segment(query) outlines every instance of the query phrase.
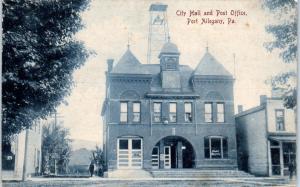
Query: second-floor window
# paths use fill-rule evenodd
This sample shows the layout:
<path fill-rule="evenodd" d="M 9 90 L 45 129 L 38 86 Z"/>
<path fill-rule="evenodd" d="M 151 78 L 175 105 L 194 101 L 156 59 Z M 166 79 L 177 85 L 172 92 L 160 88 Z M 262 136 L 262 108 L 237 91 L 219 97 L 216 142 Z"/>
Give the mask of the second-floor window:
<path fill-rule="evenodd" d="M 120 122 L 125 123 L 128 121 L 128 103 L 126 102 L 121 102 L 120 105 Z"/>
<path fill-rule="evenodd" d="M 134 102 L 133 105 L 133 122 L 140 122 L 140 114 L 141 106 L 139 102 Z"/>
<path fill-rule="evenodd" d="M 171 123 L 175 123 L 177 120 L 177 103 L 169 103 L 169 120 Z"/>
<path fill-rule="evenodd" d="M 212 122 L 212 103 L 205 103 L 205 122 L 210 123 Z"/>
<path fill-rule="evenodd" d="M 154 111 L 153 116 L 154 116 L 153 121 L 156 122 L 161 122 L 161 103 L 154 103 L 153 107 L 154 107 L 153 113 Z"/>
<path fill-rule="evenodd" d="M 184 104 L 185 112 L 185 122 L 192 122 L 192 103 L 190 102 L 188 102 Z"/>
<path fill-rule="evenodd" d="M 217 103 L 217 122 L 221 123 L 225 122 L 224 109 L 224 103 Z"/>
<path fill-rule="evenodd" d="M 276 130 L 279 131 L 283 131 L 285 130 L 284 119 L 284 110 L 282 109 L 277 109 L 275 110 L 276 126 Z"/>

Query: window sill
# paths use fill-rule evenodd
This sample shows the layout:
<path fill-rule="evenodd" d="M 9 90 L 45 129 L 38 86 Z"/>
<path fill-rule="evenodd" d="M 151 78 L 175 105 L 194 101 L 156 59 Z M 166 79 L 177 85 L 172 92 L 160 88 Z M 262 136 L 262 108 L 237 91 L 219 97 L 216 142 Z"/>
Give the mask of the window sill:
<path fill-rule="evenodd" d="M 194 123 L 190 122 L 192 123 L 182 122 L 184 123 L 180 122 L 177 122 L 173 123 L 175 122 L 170 123 L 170 122 L 166 124 L 162 122 L 153 122 L 152 125 L 162 125 L 166 126 L 170 125 L 168 126 L 175 125 L 179 125 L 177 126 L 184 125 L 182 126 L 186 125 L 191 126 L 196 124 Z"/>
<path fill-rule="evenodd" d="M 203 125 L 227 125 L 234 124 L 234 123 L 220 122 L 206 122 L 202 123 L 198 123 L 198 124 Z"/>
<path fill-rule="evenodd" d="M 117 123 L 117 125 L 146 125 L 139 122 L 133 122 L 131 123 Z"/>

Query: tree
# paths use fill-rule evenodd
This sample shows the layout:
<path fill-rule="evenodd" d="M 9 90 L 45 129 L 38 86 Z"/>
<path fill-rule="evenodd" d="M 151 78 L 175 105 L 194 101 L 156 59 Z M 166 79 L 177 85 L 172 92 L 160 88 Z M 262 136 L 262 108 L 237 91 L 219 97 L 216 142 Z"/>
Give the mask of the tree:
<path fill-rule="evenodd" d="M 28 0 L 4 0 L 3 5 L 3 62 L 2 67 L 3 71 L 2 76 L 2 125 L 3 141 L 9 141 L 11 136 L 29 128 L 34 122 L 40 119 L 45 119 L 49 114 L 54 112 L 56 107 L 62 102 L 64 97 L 69 94 L 73 84 L 72 73 L 83 65 L 90 53 L 85 47 L 83 43 L 74 39 L 74 36 L 83 26 L 82 20 L 80 14 L 87 9 L 90 0 L 40 0 L 36 1 Z"/>
<path fill-rule="evenodd" d="M 104 153 L 100 147 L 96 146 L 95 150 L 92 151 L 93 155 L 93 158 L 90 159 L 95 162 L 93 163 L 96 165 L 98 176 L 103 176 L 103 171 L 107 170 L 106 169 L 104 157 Z"/>
<path fill-rule="evenodd" d="M 43 127 L 42 153 L 42 173 L 46 174 L 50 172 L 50 173 L 54 173 L 65 174 L 67 171 L 67 167 L 70 159 L 71 153 L 71 141 L 68 137 L 69 135 L 69 130 L 65 128 L 64 128 L 60 125 L 55 125 L 54 123 Z"/>
<path fill-rule="evenodd" d="M 276 16 L 277 20 L 280 20 L 275 24 L 266 26 L 266 31 L 274 36 L 274 40 L 270 42 L 265 43 L 266 49 L 271 52 L 275 49 L 280 50 L 279 56 L 281 57 L 284 63 L 295 63 L 297 58 L 297 7 L 296 9 L 297 2 L 294 0 L 264 0 L 264 8 L 269 11 Z M 274 89 L 285 89 L 285 94 L 283 97 L 285 107 L 294 109 L 297 103 L 296 77 L 297 75 L 295 71 L 289 71 L 277 75 L 273 77 L 270 82 Z"/>

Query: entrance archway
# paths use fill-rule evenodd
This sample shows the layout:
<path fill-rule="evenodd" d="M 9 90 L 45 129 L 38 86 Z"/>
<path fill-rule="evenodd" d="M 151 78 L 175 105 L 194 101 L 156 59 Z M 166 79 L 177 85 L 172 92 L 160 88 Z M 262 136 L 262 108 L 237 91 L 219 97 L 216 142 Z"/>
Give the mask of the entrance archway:
<path fill-rule="evenodd" d="M 182 168 L 194 168 L 195 162 L 195 152 L 190 142 L 184 138 L 179 136 L 168 136 L 164 138 L 157 142 L 152 151 L 152 168 L 155 169 L 162 168 L 160 169 Z"/>

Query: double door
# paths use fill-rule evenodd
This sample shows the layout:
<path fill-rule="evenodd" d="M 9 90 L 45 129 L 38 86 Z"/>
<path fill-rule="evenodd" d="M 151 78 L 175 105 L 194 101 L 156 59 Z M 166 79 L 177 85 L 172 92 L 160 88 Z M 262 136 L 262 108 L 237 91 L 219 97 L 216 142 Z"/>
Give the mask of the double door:
<path fill-rule="evenodd" d="M 138 138 L 121 138 L 119 139 L 118 140 L 118 156 L 117 154 L 118 162 L 118 168 L 125 169 L 138 169 L 142 168 L 143 153 L 142 152 L 142 139 Z"/>

